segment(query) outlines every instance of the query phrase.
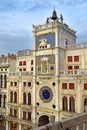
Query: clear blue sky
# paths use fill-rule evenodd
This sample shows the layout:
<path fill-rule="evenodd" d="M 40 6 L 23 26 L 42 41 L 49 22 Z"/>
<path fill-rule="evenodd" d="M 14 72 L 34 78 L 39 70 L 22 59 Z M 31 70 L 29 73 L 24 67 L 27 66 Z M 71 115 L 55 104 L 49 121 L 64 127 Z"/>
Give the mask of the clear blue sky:
<path fill-rule="evenodd" d="M 75 30 L 76 32 L 77 30 L 77 43 L 80 42 L 87 42 L 87 0 L 0 0 L 0 55 L 3 54 L 12 53 L 16 53 L 18 50 L 33 49 L 33 35 L 32 31 L 33 31 L 32 25 L 44 24 L 46 22 L 46 18 L 51 16 L 54 8 L 54 5 L 59 17 L 61 13 L 62 14 L 64 18 L 64 23 L 68 24 L 70 28 Z"/>

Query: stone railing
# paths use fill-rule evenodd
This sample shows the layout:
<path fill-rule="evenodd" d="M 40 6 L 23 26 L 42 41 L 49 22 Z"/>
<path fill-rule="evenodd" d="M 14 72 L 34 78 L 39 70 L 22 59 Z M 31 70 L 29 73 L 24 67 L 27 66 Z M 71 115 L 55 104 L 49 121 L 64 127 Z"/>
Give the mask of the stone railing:
<path fill-rule="evenodd" d="M 60 70 L 59 74 L 62 75 L 68 75 L 66 76 L 71 75 L 71 76 L 74 75 L 87 75 L 87 69 L 80 69 L 74 70 L 76 69 L 72 70 Z"/>
<path fill-rule="evenodd" d="M 87 130 L 87 105 L 86 107 L 86 112 L 83 113 L 73 117 L 67 119 L 61 120 L 57 122 L 55 122 L 55 117 L 54 116 L 50 116 L 49 121 L 50 123 L 46 125 L 39 127 L 33 130 Z"/>
<path fill-rule="evenodd" d="M 8 76 L 26 76 L 33 75 L 33 72 L 29 71 L 31 72 L 10 72 Z"/>

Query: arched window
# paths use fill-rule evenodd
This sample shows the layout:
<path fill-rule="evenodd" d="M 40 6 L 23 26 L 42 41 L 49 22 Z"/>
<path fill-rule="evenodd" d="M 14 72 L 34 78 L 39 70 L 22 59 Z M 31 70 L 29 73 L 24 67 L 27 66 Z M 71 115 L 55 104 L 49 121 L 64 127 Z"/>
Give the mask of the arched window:
<path fill-rule="evenodd" d="M 0 93 L 0 108 L 2 105 L 1 106 L 2 103 L 2 95 Z"/>
<path fill-rule="evenodd" d="M 85 107 L 87 104 L 87 98 L 85 98 L 84 101 L 84 109 L 85 111 Z"/>
<path fill-rule="evenodd" d="M 15 92 L 14 95 L 14 103 L 17 103 L 17 92 Z"/>
<path fill-rule="evenodd" d="M 75 101 L 73 97 L 70 97 L 69 100 L 69 110 L 71 111 L 75 111 Z"/>
<path fill-rule="evenodd" d="M 6 95 L 4 95 L 3 107 L 5 108 L 6 106 Z"/>
<path fill-rule="evenodd" d="M 3 79 L 3 75 L 1 75 L 0 78 L 0 86 L 2 89 Z"/>
<path fill-rule="evenodd" d="M 10 101 L 13 102 L 13 92 L 10 92 Z"/>
<path fill-rule="evenodd" d="M 7 79 L 7 75 L 4 75 L 4 88 L 8 87 L 7 86 L 7 82 L 6 84 Z"/>
<path fill-rule="evenodd" d="M 24 93 L 23 96 L 23 104 L 26 104 L 26 93 Z"/>
<path fill-rule="evenodd" d="M 28 120 L 31 121 L 31 112 L 28 112 Z"/>
<path fill-rule="evenodd" d="M 28 93 L 28 104 L 31 105 L 31 95 L 32 94 Z"/>
<path fill-rule="evenodd" d="M 65 95 L 62 100 L 62 102 L 63 110 L 67 110 L 67 97 Z"/>

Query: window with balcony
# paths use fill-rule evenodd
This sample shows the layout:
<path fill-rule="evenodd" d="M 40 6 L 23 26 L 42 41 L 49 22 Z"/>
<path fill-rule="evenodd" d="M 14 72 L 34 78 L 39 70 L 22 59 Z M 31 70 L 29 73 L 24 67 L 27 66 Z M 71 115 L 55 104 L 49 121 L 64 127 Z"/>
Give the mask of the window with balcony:
<path fill-rule="evenodd" d="M 62 83 L 62 89 L 67 89 L 67 83 Z"/>
<path fill-rule="evenodd" d="M 70 97 L 69 100 L 69 110 L 71 111 L 75 111 L 75 101 L 73 97 Z"/>
<path fill-rule="evenodd" d="M 67 98 L 65 95 L 62 99 L 62 103 L 63 111 L 66 111 L 67 109 L 67 101 L 68 103 Z"/>
<path fill-rule="evenodd" d="M 72 62 L 72 56 L 68 56 L 68 62 Z"/>
<path fill-rule="evenodd" d="M 84 90 L 87 90 L 87 83 L 84 83 Z"/>
<path fill-rule="evenodd" d="M 79 56 L 74 56 L 74 62 L 79 62 Z"/>
<path fill-rule="evenodd" d="M 74 89 L 74 83 L 69 83 L 69 89 Z"/>

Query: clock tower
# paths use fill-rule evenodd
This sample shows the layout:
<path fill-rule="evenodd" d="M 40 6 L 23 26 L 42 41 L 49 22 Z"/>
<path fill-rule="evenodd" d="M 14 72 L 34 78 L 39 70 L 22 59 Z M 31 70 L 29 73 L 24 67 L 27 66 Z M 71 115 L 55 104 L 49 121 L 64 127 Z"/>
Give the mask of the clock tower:
<path fill-rule="evenodd" d="M 34 90 L 35 88 L 34 95 L 36 121 L 38 125 L 39 126 L 43 125 L 49 122 L 48 119 L 50 115 L 54 115 L 55 116 L 55 120 L 58 121 L 60 118 L 60 108 L 59 87 L 59 80 L 60 70 L 64 70 L 65 68 L 65 52 L 67 48 L 68 45 L 71 45 L 76 43 L 76 38 L 75 31 L 70 29 L 64 22 L 63 24 L 63 16 L 57 17 L 57 14 L 55 10 L 53 10 L 52 17 L 48 18 L 47 19 L 46 23 L 43 25 L 33 25 L 34 42 L 35 58 L 35 85 Z"/>

